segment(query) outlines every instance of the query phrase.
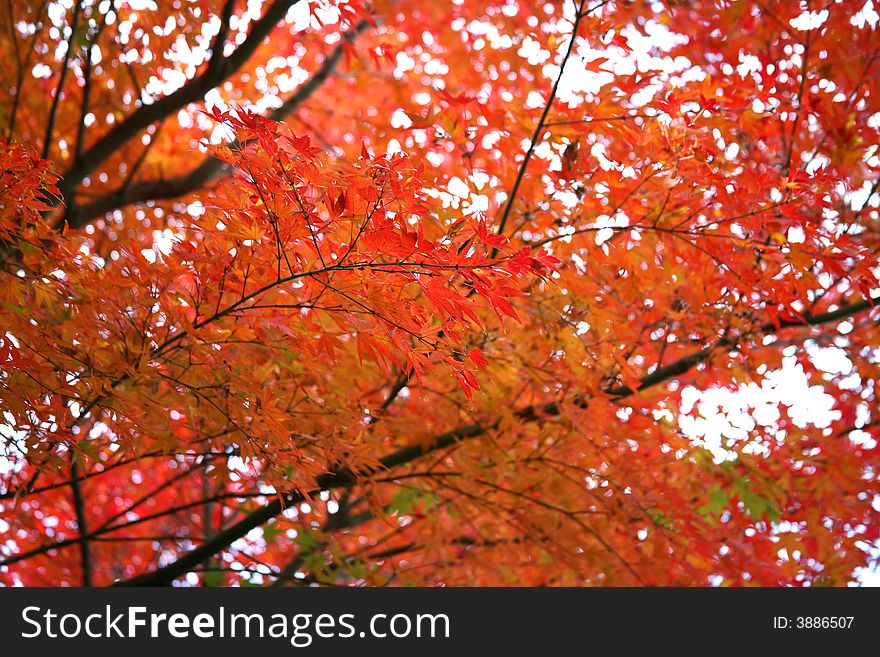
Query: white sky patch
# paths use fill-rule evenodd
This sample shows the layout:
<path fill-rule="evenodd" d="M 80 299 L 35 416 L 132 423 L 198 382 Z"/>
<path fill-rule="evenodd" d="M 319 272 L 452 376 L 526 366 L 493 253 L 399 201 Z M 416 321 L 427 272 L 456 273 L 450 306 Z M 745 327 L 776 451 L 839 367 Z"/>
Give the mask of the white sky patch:
<path fill-rule="evenodd" d="M 678 421 L 682 433 L 711 453 L 717 463 L 735 459 L 738 451 L 761 454 L 767 451 L 762 442 L 751 437 L 758 428 L 765 434 L 783 441 L 786 435 L 774 432 L 774 426 L 784 412 L 795 426 L 826 428 L 839 419 L 839 412 L 833 410 L 834 398 L 819 385 L 810 385 L 803 368 L 792 355 L 783 359 L 782 368 L 764 373 L 762 381 L 744 384 L 735 389 L 717 388 L 701 390 L 688 386 L 681 391 L 681 412 L 690 415 L 680 415 Z M 809 350 L 811 359 L 817 368 L 831 375 L 846 375 L 856 371 L 845 350 L 836 347 L 824 348 L 813 347 Z M 873 566 L 855 569 L 855 585 L 880 587 L 880 544 L 865 544 L 861 547 L 873 558 Z M 876 448 L 876 443 L 867 432 L 852 431 L 848 439 L 867 448 Z M 859 412 L 860 422 L 868 421 L 866 414 Z M 880 509 L 880 498 L 874 498 L 873 505 Z M 657 416 L 668 416 L 665 411 L 658 411 Z"/>
<path fill-rule="evenodd" d="M 475 194 L 471 193 L 469 197 L 468 202 L 463 205 L 463 213 L 467 215 L 480 214 L 484 214 L 488 212 L 489 208 L 489 197 L 485 195 Z"/>
<path fill-rule="evenodd" d="M 388 143 L 386 150 L 387 155 L 390 156 L 403 152 L 400 142 L 396 138 L 392 138 Z"/>
<path fill-rule="evenodd" d="M 865 181 L 862 187 L 851 191 L 845 194 L 845 199 L 853 210 L 859 211 L 868 205 L 876 205 L 880 197 L 880 193 L 875 192 L 872 196 L 870 194 L 872 186 L 872 181 Z"/>
<path fill-rule="evenodd" d="M 414 69 L 415 65 L 415 60 L 403 51 L 397 53 L 395 59 L 396 65 L 393 71 L 394 76 L 399 79 L 406 73 Z"/>
<path fill-rule="evenodd" d="M 834 398 L 819 385 L 810 385 L 803 368 L 792 355 L 783 359 L 782 368 L 767 372 L 761 381 L 744 384 L 733 390 L 725 388 L 713 388 L 701 391 L 690 386 L 683 388 L 679 426 L 684 434 L 711 452 L 718 463 L 737 457 L 735 450 L 741 448 L 748 453 L 762 453 L 765 449 L 760 442 L 752 439 L 753 432 L 761 426 L 766 434 L 774 435 L 774 426 L 785 412 L 795 426 L 805 428 L 810 425 L 820 428 L 828 427 L 841 416 L 834 408 Z M 831 374 L 848 374 L 853 367 L 842 348 L 821 348 L 810 355 L 818 368 Z"/>
<path fill-rule="evenodd" d="M 286 16 L 286 20 L 292 27 L 295 32 L 303 31 L 309 28 L 311 21 L 311 12 L 310 3 L 306 0 L 302 0 L 290 7 Z"/>
<path fill-rule="evenodd" d="M 457 177 L 452 177 L 447 184 L 447 189 L 450 194 L 463 198 L 468 198 L 470 192 L 467 183 Z"/>
<path fill-rule="evenodd" d="M 859 12 L 858 12 L 851 18 L 850 23 L 860 29 L 864 29 L 867 24 L 873 29 L 880 21 L 880 16 L 875 9 L 874 4 L 872 0 L 868 0 Z"/>
<path fill-rule="evenodd" d="M 619 75 L 630 75 L 636 72 L 660 71 L 668 75 L 671 82 L 675 83 L 686 80 L 700 80 L 706 75 L 684 57 L 671 58 L 662 54 L 678 44 L 687 42 L 687 37 L 674 33 L 657 21 L 648 21 L 645 26 L 646 36 L 630 26 L 623 29 L 630 52 L 614 47 L 596 49 L 590 46 L 590 40 L 579 37 L 573 55 L 566 64 L 557 93 L 558 99 L 572 107 L 580 104 L 585 95 L 596 94 Z M 557 48 L 557 57 L 550 62 L 547 51 L 541 50 L 540 45 L 528 37 L 518 52 L 532 64 L 546 63 L 542 73 L 549 79 L 555 79 L 559 74 L 559 63 L 569 44 L 563 39 Z M 637 93 L 631 100 L 636 107 L 647 104 L 660 89 L 661 85 L 649 85 Z M 598 67 L 598 71 L 588 70 L 587 66 L 599 57 L 608 59 Z"/>
<path fill-rule="evenodd" d="M 859 584 L 866 587 L 880 587 L 880 566 L 876 565 L 870 568 L 862 567 L 856 569 L 855 574 Z M 876 561 L 880 564 L 880 547 L 874 546 L 868 550 Z"/>
<path fill-rule="evenodd" d="M 596 233 L 595 238 L 596 245 L 601 245 L 608 240 L 614 235 L 614 228 L 629 226 L 630 222 L 629 218 L 622 212 L 618 212 L 612 217 L 605 215 L 601 215 L 597 217 L 594 225 L 599 229 Z"/>
<path fill-rule="evenodd" d="M 826 8 L 819 11 L 805 11 L 795 18 L 790 20 L 789 24 L 796 29 L 802 31 L 806 31 L 815 30 L 822 26 L 829 17 L 829 12 Z"/>
<path fill-rule="evenodd" d="M 580 200 L 575 192 L 568 190 L 560 190 L 553 193 L 553 198 L 561 203 L 565 207 L 568 209 L 572 209 L 577 206 Z"/>
<path fill-rule="evenodd" d="M 757 57 L 753 55 L 741 52 L 740 51 L 739 56 L 740 63 L 736 68 L 737 73 L 744 78 L 751 73 L 756 73 L 762 70 L 761 60 Z"/>
<path fill-rule="evenodd" d="M 527 109 L 535 109 L 540 108 L 545 106 L 545 100 L 543 96 L 538 92 L 532 89 L 528 94 L 525 101 L 524 106 Z"/>
<path fill-rule="evenodd" d="M 468 182 L 454 175 L 447 183 L 444 189 L 425 189 L 425 194 L 438 199 L 442 202 L 444 208 L 460 209 L 463 215 L 485 214 L 489 209 L 490 197 L 485 194 L 481 194 L 474 192 Z M 467 178 L 479 192 L 488 182 L 498 180 L 482 172 L 475 172 Z"/>
<path fill-rule="evenodd" d="M 484 172 L 480 171 L 476 171 L 469 176 L 469 180 L 473 183 L 477 190 L 482 190 L 486 184 L 493 180 L 495 178 Z"/>
<path fill-rule="evenodd" d="M 527 60 L 528 64 L 535 65 L 542 64 L 550 58 L 550 52 L 542 49 L 540 43 L 528 35 L 523 41 L 521 46 L 517 54 Z"/>
<path fill-rule="evenodd" d="M 412 126 L 412 121 L 405 111 L 401 108 L 397 108 L 392 114 L 390 121 L 391 127 L 397 129 L 405 129 Z"/>

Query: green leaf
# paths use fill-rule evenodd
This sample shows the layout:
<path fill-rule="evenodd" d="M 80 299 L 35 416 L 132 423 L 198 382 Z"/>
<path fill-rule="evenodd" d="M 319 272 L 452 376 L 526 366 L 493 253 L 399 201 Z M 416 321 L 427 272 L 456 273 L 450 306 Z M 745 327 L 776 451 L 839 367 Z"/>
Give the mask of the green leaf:
<path fill-rule="evenodd" d="M 780 515 L 779 511 L 771 500 L 766 499 L 753 489 L 751 480 L 746 477 L 741 477 L 736 480 L 734 484 L 734 490 L 736 494 L 742 502 L 747 512 L 754 518 L 759 520 L 766 518 L 771 521 L 775 521 L 779 519 Z"/>
<path fill-rule="evenodd" d="M 717 518 L 730 505 L 730 500 L 726 491 L 717 484 L 713 484 L 709 491 L 709 498 L 707 503 L 696 510 L 703 516 L 708 516 Z"/>
<path fill-rule="evenodd" d="M 277 536 L 282 532 L 277 522 L 273 522 L 265 525 L 262 529 L 263 537 L 267 544 L 272 543 L 276 540 Z"/>
<path fill-rule="evenodd" d="M 423 492 L 411 487 L 401 487 L 395 494 L 387 507 L 387 512 L 396 512 L 401 515 L 406 515 L 411 513 L 416 510 L 425 511 L 435 506 L 439 499 L 433 494 Z"/>
<path fill-rule="evenodd" d="M 402 487 L 396 492 L 386 509 L 390 512 L 396 512 L 402 515 L 410 514 L 417 497 L 417 491 L 409 487 Z"/>
<path fill-rule="evenodd" d="M 672 528 L 672 523 L 668 517 L 661 511 L 655 509 L 647 508 L 646 513 L 653 523 L 661 527 L 668 529 Z"/>
<path fill-rule="evenodd" d="M 304 552 L 310 552 L 320 544 L 313 534 L 300 530 L 297 535 L 294 541 L 300 548 Z"/>
<path fill-rule="evenodd" d="M 216 570 L 207 570 L 202 573 L 202 583 L 204 587 L 218 587 L 223 585 L 226 573 L 224 571 Z"/>

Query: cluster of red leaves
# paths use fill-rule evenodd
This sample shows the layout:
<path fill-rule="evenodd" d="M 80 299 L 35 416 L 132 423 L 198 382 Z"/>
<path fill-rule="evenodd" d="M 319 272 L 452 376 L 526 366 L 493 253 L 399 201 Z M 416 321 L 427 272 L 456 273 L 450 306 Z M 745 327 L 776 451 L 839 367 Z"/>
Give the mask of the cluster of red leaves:
<path fill-rule="evenodd" d="M 250 111 L 213 114 L 234 131 L 236 148 L 214 148 L 236 171 L 182 239 L 175 240 L 166 253 L 123 252 L 112 262 L 92 257 L 57 235 L 39 249 L 22 249 L 22 270 L 4 290 L 6 307 L 29 308 L 28 313 L 13 314 L 6 325 L 3 406 L 11 426 L 26 432 L 28 460 L 58 462 L 71 446 L 86 453 L 94 447 L 80 438 L 94 420 L 82 420 L 95 406 L 112 405 L 110 430 L 120 454 L 135 455 L 199 441 L 208 426 L 228 434 L 211 442 L 217 450 L 231 449 L 242 457 L 263 456 L 262 469 L 282 468 L 285 488 L 309 489 L 342 447 L 329 440 L 304 448 L 296 438 L 300 429 L 290 396 L 321 405 L 336 367 L 354 357 L 388 374 L 400 370 L 419 382 L 425 370 L 442 370 L 458 379 L 468 398 L 479 386 L 476 370 L 488 362 L 471 337 L 488 329 L 482 310 L 490 307 L 499 318 L 517 316 L 508 299 L 521 294 L 518 277 L 548 274 L 555 261 L 539 251 L 537 258 L 526 249 L 513 253 L 505 243 L 489 236 L 483 223 L 445 225 L 435 217 L 424 196 L 420 170 L 404 156 L 371 156 L 366 149 L 352 165 L 332 163 L 308 140 Z M 41 224 L 39 198 L 49 192 L 46 169 L 36 159 L 22 159 L 16 186 L 8 186 L 7 198 L 26 202 L 27 219 L 18 210 L 4 215 L 4 222 Z M 352 468 L 374 464 L 372 450 L 345 444 Z M 290 453 L 283 462 L 270 456 L 280 449 Z M 15 146 L 7 156 L 20 158 L 24 148 Z"/>

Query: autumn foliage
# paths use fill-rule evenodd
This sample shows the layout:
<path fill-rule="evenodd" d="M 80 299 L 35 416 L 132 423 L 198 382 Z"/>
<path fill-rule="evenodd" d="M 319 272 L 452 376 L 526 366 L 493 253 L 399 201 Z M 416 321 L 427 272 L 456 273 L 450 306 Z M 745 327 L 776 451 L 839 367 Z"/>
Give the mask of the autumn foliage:
<path fill-rule="evenodd" d="M 0 585 L 46 585 L 845 585 L 875 565 L 880 548 L 880 451 L 878 447 L 878 186 L 880 179 L 880 19 L 871 2 L 729 2 L 305 0 L 70 0 L 52 3 L 11 0 L 0 11 L 0 379 Z M 770 415 L 753 403 L 716 450 L 687 429 L 704 411 L 692 401 L 702 391 L 766 387 L 778 369 L 795 367 L 830 400 L 829 421 L 782 404 Z M 822 367 L 829 352 L 850 367 Z"/>

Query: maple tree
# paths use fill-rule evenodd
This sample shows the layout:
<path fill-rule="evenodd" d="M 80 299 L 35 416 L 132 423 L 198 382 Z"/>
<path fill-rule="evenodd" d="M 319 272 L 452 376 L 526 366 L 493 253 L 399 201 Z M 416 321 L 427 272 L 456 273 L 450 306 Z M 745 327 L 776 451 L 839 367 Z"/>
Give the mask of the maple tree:
<path fill-rule="evenodd" d="M 845 585 L 874 562 L 880 527 L 876 402 L 880 340 L 877 321 L 880 48 L 875 7 L 864 0 L 728 2 L 304 0 L 70 0 L 59 2 L 7 1 L 2 9 L 0 96 L 0 327 L 0 584 L 9 585 L 199 584 L 204 585 Z M 684 390 L 741 389 L 794 358 L 807 380 L 833 399 L 833 422 L 798 421 L 785 409 L 726 442 L 723 459 L 681 429 Z M 823 348 L 844 353 L 851 370 L 824 371 L 811 356 Z"/>

